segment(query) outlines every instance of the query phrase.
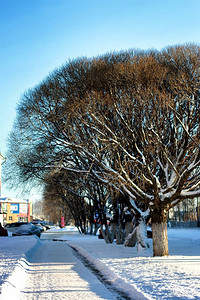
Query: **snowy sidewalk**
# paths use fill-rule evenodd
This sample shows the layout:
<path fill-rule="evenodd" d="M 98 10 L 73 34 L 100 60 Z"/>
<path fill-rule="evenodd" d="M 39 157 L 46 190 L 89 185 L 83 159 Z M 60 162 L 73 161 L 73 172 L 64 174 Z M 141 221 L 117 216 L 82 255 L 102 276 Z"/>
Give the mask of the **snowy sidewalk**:
<path fill-rule="evenodd" d="M 123 299 L 122 297 L 116 298 L 110 290 L 105 293 L 98 286 L 96 277 L 93 278 L 86 274 L 89 270 L 83 266 L 79 259 L 75 257 L 67 262 L 67 258 L 72 252 L 71 248 L 75 250 L 77 254 L 85 264 L 88 264 L 98 271 L 105 280 L 109 282 L 119 290 L 129 295 L 129 299 L 160 299 L 173 300 L 200 299 L 200 228 L 192 229 L 168 229 L 170 257 L 152 257 L 152 240 L 149 240 L 150 244 L 150 249 L 138 253 L 136 247 L 132 248 L 126 248 L 122 245 L 108 244 L 94 236 L 76 234 L 65 232 L 68 230 L 53 230 L 41 236 L 47 241 L 38 240 L 37 245 L 43 245 L 39 248 L 35 246 L 20 262 L 11 276 L 7 278 L 3 286 L 4 294 L 8 297 L 2 298 L 0 294 L 0 299 L 10 300 L 7 293 L 12 290 L 12 285 L 18 284 L 18 290 L 23 291 L 24 298 L 17 299 L 62 299 L 75 299 L 75 289 L 79 293 L 77 298 L 90 299 Z M 9 253 L 15 253 L 14 242 L 21 251 L 30 240 L 34 245 L 34 237 L 20 237 L 15 238 L 6 238 L 0 239 L 0 254 L 2 249 L 9 249 L 7 258 L 4 254 L 5 261 L 0 259 L 0 265 L 4 264 L 5 269 L 10 260 Z M 22 277 L 18 280 L 20 275 L 24 274 L 27 280 L 25 285 Z M 51 241 L 52 237 L 53 238 L 61 241 Z M 17 243 L 19 240 L 22 245 L 19 247 Z M 4 281 L 4 277 L 0 277 L 0 279 Z M 70 285 L 66 282 L 70 279 Z M 63 298 L 64 293 L 67 293 Z M 111 292 L 111 298 L 109 294 Z"/>
<path fill-rule="evenodd" d="M 73 254 L 73 250 L 66 243 L 51 241 L 42 241 L 40 247 L 30 256 L 28 260 L 21 260 L 20 265 L 16 268 L 14 273 L 7 286 L 3 286 L 1 299 L 6 300 L 12 300 L 15 294 L 15 300 L 18 299 L 22 300 L 49 299 L 55 300 L 60 299 L 80 300 L 89 299 L 93 300 L 106 299 L 113 300 L 119 298 L 105 287 L 91 271 L 85 267 L 79 259 Z"/>

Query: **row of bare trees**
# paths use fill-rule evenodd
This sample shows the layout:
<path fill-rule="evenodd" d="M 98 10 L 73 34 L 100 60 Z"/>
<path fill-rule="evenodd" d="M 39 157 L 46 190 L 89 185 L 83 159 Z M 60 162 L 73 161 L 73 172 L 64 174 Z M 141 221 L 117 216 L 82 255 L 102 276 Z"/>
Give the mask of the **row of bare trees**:
<path fill-rule="evenodd" d="M 7 163 L 7 181 L 16 186 L 16 180 L 21 183 L 31 182 L 35 179 L 45 182 L 52 180 L 58 187 L 64 198 L 66 192 L 77 196 L 79 201 L 84 198 L 91 209 L 90 214 L 100 204 L 104 204 L 109 195 L 115 194 L 129 199 L 128 205 L 139 215 L 138 219 L 142 222 L 150 215 L 152 224 L 154 255 L 168 255 L 167 226 L 167 211 L 186 198 L 191 199 L 200 195 L 199 181 L 200 177 L 199 125 L 200 109 L 199 95 L 200 91 L 200 47 L 193 44 L 169 47 L 161 51 L 127 51 L 109 54 L 90 59 L 82 58 L 67 62 L 64 66 L 52 73 L 40 84 L 24 94 L 18 107 L 18 113 L 14 127 L 10 137 L 10 144 Z M 70 199 L 69 205 L 73 204 Z M 98 194 L 100 190 L 104 191 Z"/>

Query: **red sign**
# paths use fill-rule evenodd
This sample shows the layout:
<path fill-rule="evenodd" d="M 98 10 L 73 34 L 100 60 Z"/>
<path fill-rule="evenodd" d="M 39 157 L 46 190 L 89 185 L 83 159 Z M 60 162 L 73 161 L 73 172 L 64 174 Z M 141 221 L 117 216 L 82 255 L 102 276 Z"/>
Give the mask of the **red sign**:
<path fill-rule="evenodd" d="M 62 216 L 61 219 L 61 226 L 62 228 L 65 227 L 65 223 L 64 216 Z"/>

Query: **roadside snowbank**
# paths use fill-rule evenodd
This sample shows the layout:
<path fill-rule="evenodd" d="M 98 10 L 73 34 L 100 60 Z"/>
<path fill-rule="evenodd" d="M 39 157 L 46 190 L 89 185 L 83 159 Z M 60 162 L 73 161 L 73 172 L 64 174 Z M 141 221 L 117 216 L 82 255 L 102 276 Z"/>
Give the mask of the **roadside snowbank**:
<path fill-rule="evenodd" d="M 0 292 L 6 297 L 0 296 L 0 299 L 12 299 L 8 297 L 14 294 L 17 300 L 18 294 L 22 287 L 25 282 L 26 273 L 25 272 L 27 261 L 32 254 L 35 250 L 39 246 L 41 242 L 39 238 L 35 236 L 18 236 L 14 237 L 0 237 Z"/>
<path fill-rule="evenodd" d="M 99 260 L 95 259 L 82 248 L 72 243 L 68 243 L 72 248 L 78 252 L 80 256 L 87 260 L 87 264 L 89 264 L 103 276 L 106 281 L 113 285 L 114 285 L 117 290 L 122 292 L 128 296 L 132 299 L 143 300 L 149 299 L 148 296 L 139 289 L 138 289 L 136 285 L 131 285 L 127 283 L 126 282 L 123 278 L 118 277 L 115 273 L 110 270 L 108 266 L 107 266 Z"/>

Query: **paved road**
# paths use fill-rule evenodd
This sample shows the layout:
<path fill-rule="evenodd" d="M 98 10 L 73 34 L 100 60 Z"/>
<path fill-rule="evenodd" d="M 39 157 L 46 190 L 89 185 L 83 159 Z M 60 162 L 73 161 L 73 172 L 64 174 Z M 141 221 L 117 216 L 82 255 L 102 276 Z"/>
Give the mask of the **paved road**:
<path fill-rule="evenodd" d="M 65 299 L 78 300 L 109 299 L 107 300 L 123 299 L 115 294 L 106 288 L 106 287 L 74 254 L 72 249 L 68 246 L 66 242 L 56 241 L 50 240 L 50 235 L 47 235 L 48 240 L 42 240 L 41 246 L 37 250 L 31 257 L 27 272 L 28 273 L 25 287 L 22 294 L 23 295 L 21 299 L 25 300 L 48 299 L 56 300 L 60 299 L 65 300 Z M 60 237 L 57 234 L 56 237 Z"/>

